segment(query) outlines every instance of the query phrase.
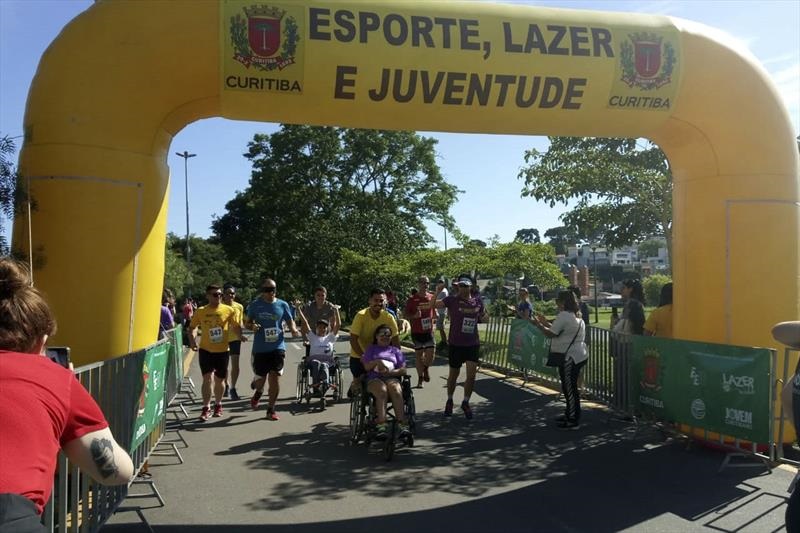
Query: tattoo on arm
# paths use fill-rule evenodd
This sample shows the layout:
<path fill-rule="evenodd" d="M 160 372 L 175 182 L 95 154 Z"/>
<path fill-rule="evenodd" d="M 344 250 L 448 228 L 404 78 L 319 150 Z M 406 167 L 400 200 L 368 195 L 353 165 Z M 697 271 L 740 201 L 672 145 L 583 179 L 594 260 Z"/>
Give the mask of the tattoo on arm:
<path fill-rule="evenodd" d="M 113 444 L 109 439 L 102 438 L 92 439 L 90 449 L 92 458 L 100 473 L 104 479 L 117 474 L 119 470 L 115 462 Z"/>

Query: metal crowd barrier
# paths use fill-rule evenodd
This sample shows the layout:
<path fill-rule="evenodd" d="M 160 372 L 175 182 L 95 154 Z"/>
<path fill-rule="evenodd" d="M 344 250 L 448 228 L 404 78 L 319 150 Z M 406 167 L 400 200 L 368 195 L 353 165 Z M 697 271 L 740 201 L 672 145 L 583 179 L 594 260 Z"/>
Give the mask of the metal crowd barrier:
<path fill-rule="evenodd" d="M 47 531 L 52 533 L 81 532 L 95 533 L 117 511 L 128 494 L 130 485 L 106 486 L 99 484 L 69 461 L 63 453 L 59 453 L 52 495 L 43 512 L 42 521 Z M 148 350 L 166 343 L 176 344 L 176 330 L 171 330 L 166 337 L 150 347 L 112 359 L 80 367 L 75 370 L 76 378 L 90 393 L 100 406 L 118 443 L 128 449 L 131 443 L 138 410 L 139 397 L 135 393 L 141 389 L 143 363 Z M 153 429 L 133 451 L 129 451 L 134 465 L 134 470 L 137 475 L 164 435 L 166 416 L 162 416 Z M 171 355 L 164 387 L 165 405 L 169 404 L 179 392 L 183 375 L 183 359 L 185 355 L 182 348 L 178 343 L 178 349 L 170 351 Z M 180 366 L 173 358 L 180 358 Z"/>
<path fill-rule="evenodd" d="M 783 458 L 782 450 L 785 434 L 785 426 L 782 406 L 776 417 L 775 400 L 775 385 L 770 388 L 769 398 L 770 436 L 767 442 L 751 442 L 692 426 L 675 424 L 671 421 L 646 418 L 642 413 L 635 398 L 630 397 L 632 387 L 629 381 L 631 374 L 632 343 L 630 336 L 617 334 L 605 329 L 589 326 L 586 339 L 589 358 L 581 376 L 580 385 L 583 396 L 607 405 L 619 415 L 635 423 L 642 422 L 654 423 L 669 431 L 685 433 L 694 439 L 725 450 L 729 452 L 721 467 L 732 466 L 730 459 L 738 455 L 744 455 L 761 459 L 765 462 L 783 461 L 800 466 L 800 462 Z M 482 365 L 510 376 L 519 376 L 525 381 L 530 380 L 560 391 L 560 383 L 556 369 L 544 368 L 537 370 L 518 366 L 510 362 L 509 347 L 512 318 L 492 317 L 481 332 L 481 349 Z M 785 383 L 794 372 L 789 370 L 790 348 L 785 353 L 781 379 L 776 380 L 777 384 Z M 770 351 L 770 376 L 777 376 L 775 351 Z"/>

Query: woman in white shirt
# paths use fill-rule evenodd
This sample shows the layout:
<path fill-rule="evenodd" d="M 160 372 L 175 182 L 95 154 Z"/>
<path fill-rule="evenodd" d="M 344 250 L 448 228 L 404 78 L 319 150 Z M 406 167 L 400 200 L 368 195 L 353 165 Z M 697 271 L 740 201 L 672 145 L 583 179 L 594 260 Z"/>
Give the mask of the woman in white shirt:
<path fill-rule="evenodd" d="M 565 353 L 565 361 L 558 368 L 566 404 L 565 414 L 557 418 L 557 428 L 565 430 L 579 429 L 581 411 L 580 406 L 580 397 L 577 384 L 581 370 L 585 366 L 588 356 L 585 344 L 585 324 L 581 317 L 579 306 L 574 294 L 570 291 L 560 291 L 556 300 L 560 312 L 551 324 L 541 313 L 530 319 L 531 323 L 538 327 L 547 337 L 551 338 L 551 353 Z"/>

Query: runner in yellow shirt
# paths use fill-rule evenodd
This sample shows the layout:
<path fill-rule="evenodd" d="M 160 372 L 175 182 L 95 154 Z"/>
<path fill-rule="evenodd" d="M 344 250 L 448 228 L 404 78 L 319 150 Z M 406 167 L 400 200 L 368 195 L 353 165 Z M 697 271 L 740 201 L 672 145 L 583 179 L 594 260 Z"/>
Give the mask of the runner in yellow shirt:
<path fill-rule="evenodd" d="M 240 398 L 236 390 L 236 386 L 240 372 L 240 368 L 239 364 L 241 348 L 241 343 L 248 339 L 244 336 L 233 331 L 233 329 L 229 329 L 228 334 L 228 343 L 230 359 L 230 378 L 225 380 L 223 397 L 229 397 L 233 400 L 237 402 Z M 235 301 L 236 289 L 232 284 L 226 283 L 223 287 L 222 303 L 231 307 L 235 310 L 236 314 L 235 319 L 236 323 L 242 326 L 244 318 L 244 308 L 239 302 Z"/>
<path fill-rule="evenodd" d="M 215 403 L 213 416 L 218 417 L 222 415 L 222 406 L 221 402 L 224 388 L 223 384 L 227 374 L 227 368 L 229 363 L 228 340 L 228 332 L 231 328 L 236 335 L 241 335 L 241 327 L 236 321 L 236 313 L 233 308 L 221 303 L 222 290 L 216 285 L 209 285 L 206 290 L 206 296 L 209 304 L 198 309 L 191 318 L 189 340 L 191 349 L 197 351 L 198 347 L 195 336 L 197 327 L 202 326 L 199 350 L 199 363 L 203 379 L 202 390 L 203 406 L 200 418 L 203 422 L 208 419 L 210 415 L 211 386 L 213 373 Z"/>

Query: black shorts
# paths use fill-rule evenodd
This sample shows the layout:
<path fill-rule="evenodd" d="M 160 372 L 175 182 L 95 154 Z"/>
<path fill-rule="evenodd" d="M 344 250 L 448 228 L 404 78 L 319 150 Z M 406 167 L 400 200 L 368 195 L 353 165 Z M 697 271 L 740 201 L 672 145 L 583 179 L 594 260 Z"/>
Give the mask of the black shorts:
<path fill-rule="evenodd" d="M 275 372 L 281 375 L 283 374 L 285 355 L 285 350 L 275 350 L 268 352 L 253 353 L 251 359 L 252 367 L 254 374 L 260 377 L 264 377 L 271 372 Z"/>
<path fill-rule="evenodd" d="M 435 346 L 435 342 L 432 333 L 429 331 L 422 333 L 411 333 L 411 337 L 413 341 L 415 350 L 423 350 L 428 348 L 432 348 Z"/>
<path fill-rule="evenodd" d="M 448 354 L 449 366 L 452 368 L 460 368 L 465 362 L 469 361 L 479 363 L 480 352 L 480 348 L 478 345 L 472 346 L 458 346 L 450 345 L 448 349 L 449 355 Z"/>
<path fill-rule="evenodd" d="M 367 373 L 360 358 L 349 357 L 349 361 L 350 369 L 354 379 L 358 379 L 363 375 Z"/>
<path fill-rule="evenodd" d="M 218 379 L 225 379 L 227 376 L 227 372 L 229 361 L 229 352 L 210 352 L 203 349 L 199 349 L 199 364 L 202 374 L 205 375 L 213 372 Z"/>
<path fill-rule="evenodd" d="M 233 341 L 229 342 L 229 354 L 238 356 L 241 352 L 241 341 Z"/>

